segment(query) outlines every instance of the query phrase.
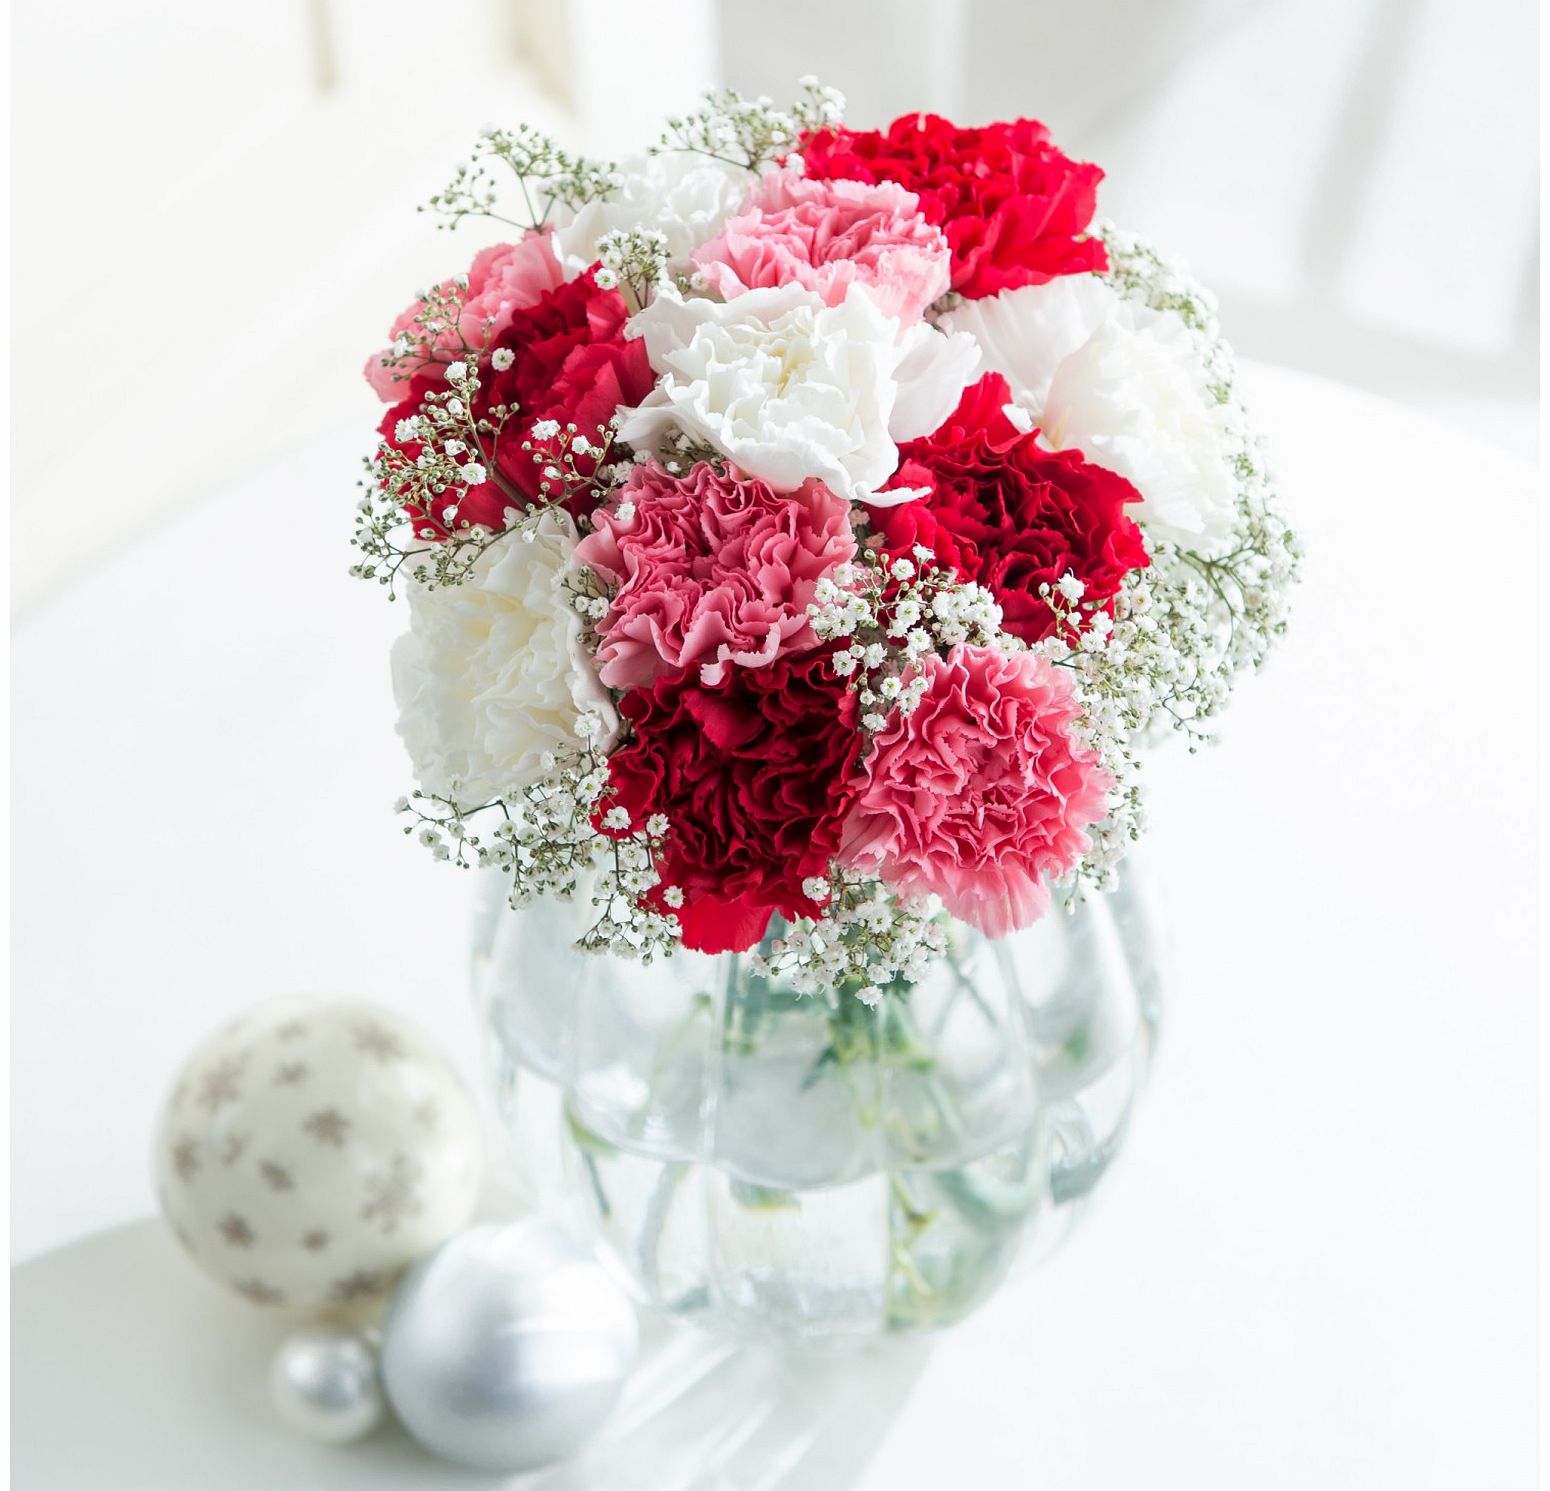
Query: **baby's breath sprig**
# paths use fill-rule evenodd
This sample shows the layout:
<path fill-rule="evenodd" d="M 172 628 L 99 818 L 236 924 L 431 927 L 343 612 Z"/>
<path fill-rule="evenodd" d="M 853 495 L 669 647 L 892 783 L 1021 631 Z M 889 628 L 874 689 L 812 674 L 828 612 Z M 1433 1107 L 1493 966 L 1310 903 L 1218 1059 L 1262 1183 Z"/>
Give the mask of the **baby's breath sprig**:
<path fill-rule="evenodd" d="M 450 229 L 472 215 L 523 229 L 542 228 L 555 202 L 575 209 L 606 196 L 619 185 L 618 169 L 612 164 L 563 151 L 551 137 L 524 124 L 512 129 L 490 128 L 483 131 L 468 162 L 460 162 L 450 183 L 429 198 L 419 210 L 432 212 L 445 219 L 439 226 Z M 495 210 L 508 174 L 515 179 L 522 199 L 522 215 L 514 217 Z"/>
<path fill-rule="evenodd" d="M 560 504 L 575 503 L 587 508 L 608 497 L 616 486 L 627 478 L 635 461 L 629 449 L 617 440 L 617 429 L 623 418 L 616 413 L 607 424 L 599 424 L 590 431 L 581 431 L 573 421 L 562 425 L 553 419 L 536 422 L 520 447 L 539 469 L 538 498 L 519 516 L 524 518 Z"/>
<path fill-rule="evenodd" d="M 672 282 L 668 269 L 668 238 L 660 230 L 637 227 L 610 231 L 599 238 L 597 245 L 600 264 L 593 277 L 601 289 L 620 289 L 632 311 L 637 311 L 649 304 L 657 289 Z"/>
<path fill-rule="evenodd" d="M 1176 662 L 1170 646 L 1136 610 L 1136 596 L 1146 599 L 1144 590 L 1122 593 L 1113 603 L 1113 614 L 1086 598 L 1084 582 L 1069 573 L 1053 585 L 1042 583 L 1038 594 L 1056 618 L 1055 630 L 1031 649 L 1075 674 L 1076 694 L 1083 711 L 1075 731 L 1113 778 L 1107 817 L 1089 830 L 1090 850 L 1063 883 L 1070 892 L 1060 903 L 1065 911 L 1074 913 L 1086 890 L 1110 890 L 1118 882 L 1114 866 L 1140 834 L 1144 816 L 1136 743 L 1151 715 L 1151 696 L 1159 682 L 1171 675 Z M 1162 644 L 1154 653 L 1146 644 L 1153 637 Z"/>
<path fill-rule="evenodd" d="M 801 917 L 762 951 L 749 956 L 754 974 L 783 981 L 798 993 L 816 994 L 833 990 L 837 997 L 854 996 L 873 1006 L 896 984 L 906 987 L 921 980 L 946 946 L 946 917 L 929 899 L 901 897 L 888 890 L 875 877 L 850 875 L 836 868 L 828 880 L 818 877 L 803 887 L 812 899 L 827 903 L 823 922 Z"/>
<path fill-rule="evenodd" d="M 497 799 L 470 805 L 459 802 L 455 782 L 446 797 L 419 791 L 399 799 L 395 809 L 412 820 L 403 827 L 439 860 L 502 872 L 510 876 L 509 904 L 520 909 L 544 894 L 567 900 L 587 894 L 597 916 L 576 943 L 581 950 L 615 953 L 646 961 L 671 952 L 681 936 L 676 917 L 647 903 L 647 893 L 658 883 L 655 866 L 668 825 L 656 814 L 641 831 L 628 833 L 628 815 L 620 808 L 606 808 L 609 788 L 606 759 L 595 743 L 604 723 L 594 714 L 583 714 L 577 727 L 583 742 L 574 749 L 545 756 L 542 777 Z M 595 825 L 600 816 L 611 832 L 603 833 Z"/>
<path fill-rule="evenodd" d="M 1300 542 L 1283 518 L 1261 439 L 1255 436 L 1238 389 L 1235 356 L 1220 330 L 1215 296 L 1145 240 L 1105 222 L 1098 227 L 1111 259 L 1106 278 L 1122 296 L 1178 317 L 1192 333 L 1212 397 L 1223 412 L 1231 462 L 1239 484 L 1231 536 L 1214 550 L 1197 550 L 1161 541 L 1153 547 L 1151 569 L 1146 573 L 1151 615 L 1189 662 L 1157 714 L 1157 722 L 1197 737 L 1209 733 L 1209 723 L 1224 705 L 1237 673 L 1260 667 L 1287 624 L 1287 596 L 1298 576 L 1302 555 Z"/>
<path fill-rule="evenodd" d="M 719 473 L 724 472 L 728 463 L 725 455 L 707 442 L 696 439 L 683 430 L 675 428 L 668 431 L 660 440 L 657 463 L 672 476 L 684 476 L 699 464 L 707 464 Z M 637 453 L 634 458 L 638 464 L 649 458 L 645 453 Z"/>
<path fill-rule="evenodd" d="M 503 404 L 475 413 L 480 381 L 475 365 L 459 361 L 446 368 L 446 388 L 427 393 L 418 413 L 400 421 L 393 441 L 384 440 L 366 464 L 352 545 L 364 554 L 350 573 L 385 586 L 393 599 L 402 572 L 429 589 L 460 584 L 494 543 L 513 531 L 531 541 L 539 515 L 562 503 L 587 508 L 610 493 L 632 468 L 628 450 L 617 445 L 616 419 L 589 432 L 551 420 L 537 422 L 519 447 L 539 469 L 538 496 L 530 499 L 502 473 L 497 456 L 519 407 Z M 499 526 L 469 521 L 459 510 L 457 496 L 487 481 L 496 485 L 508 501 Z"/>
<path fill-rule="evenodd" d="M 416 298 L 419 303 L 411 326 L 397 334 L 392 345 L 379 358 L 381 365 L 391 370 L 394 382 L 407 385 L 414 376 L 433 364 L 446 364 L 461 358 L 478 360 L 484 346 L 470 346 L 464 334 L 464 308 L 468 285 L 467 275 L 461 275 L 420 292 Z"/>
<path fill-rule="evenodd" d="M 579 564 L 574 566 L 560 579 L 559 586 L 566 598 L 566 603 L 575 611 L 582 621 L 586 643 L 590 651 L 595 653 L 598 641 L 596 633 L 597 624 L 607 615 L 612 588 L 588 566 Z M 633 505 L 627 502 L 616 504 L 614 512 L 624 519 L 633 515 Z"/>
<path fill-rule="evenodd" d="M 840 565 L 833 576 L 819 581 L 807 610 L 819 640 L 849 639 L 849 645 L 834 652 L 830 664 L 858 691 L 863 728 L 873 733 L 884 728 L 891 710 L 911 714 L 929 682 L 916 665 L 919 658 L 963 643 L 1014 648 L 1022 644 L 1000 632 L 1001 609 L 987 590 L 938 567 L 930 549 L 916 545 L 913 558 L 887 556 L 872 539 L 859 550 L 857 562 Z"/>
<path fill-rule="evenodd" d="M 802 132 L 842 122 L 844 107 L 844 95 L 809 76 L 800 80 L 801 96 L 788 112 L 777 110 L 767 95 L 750 100 L 732 88 L 706 91 L 699 108 L 682 117 L 669 117 L 663 138 L 652 152 L 689 151 L 757 172 L 791 154 Z"/>
<path fill-rule="evenodd" d="M 477 365 L 461 359 L 446 365 L 444 386 L 426 393 L 417 413 L 398 420 L 393 440 L 384 439 L 366 466 L 351 544 L 364 554 L 350 573 L 385 585 L 393 596 L 400 571 L 408 564 L 415 578 L 426 584 L 456 584 L 502 530 L 460 518 L 458 500 L 468 489 L 493 482 L 508 500 L 507 522 L 527 506 L 527 499 L 502 475 L 496 464 L 496 449 L 516 408 L 502 405 L 476 413 L 480 381 Z"/>
<path fill-rule="evenodd" d="M 401 570 L 407 563 L 416 579 L 429 584 L 458 583 L 501 530 L 460 518 L 458 500 L 468 489 L 493 482 L 508 500 L 507 521 L 528 505 L 525 497 L 498 471 L 495 451 L 517 409 L 502 405 L 476 413 L 481 380 L 476 363 L 461 359 L 446 365 L 444 386 L 426 393 L 416 413 L 398 420 L 393 440 L 382 439 L 374 456 L 367 461 L 351 544 L 364 554 L 350 573 L 385 585 L 392 597 Z M 450 544 L 438 541 L 451 535 L 457 540 Z"/>
<path fill-rule="evenodd" d="M 821 128 L 838 126 L 843 123 L 846 101 L 844 94 L 836 88 L 822 84 L 814 75 L 808 74 L 798 79 L 798 86 L 801 91 L 790 112 L 803 133 Z"/>

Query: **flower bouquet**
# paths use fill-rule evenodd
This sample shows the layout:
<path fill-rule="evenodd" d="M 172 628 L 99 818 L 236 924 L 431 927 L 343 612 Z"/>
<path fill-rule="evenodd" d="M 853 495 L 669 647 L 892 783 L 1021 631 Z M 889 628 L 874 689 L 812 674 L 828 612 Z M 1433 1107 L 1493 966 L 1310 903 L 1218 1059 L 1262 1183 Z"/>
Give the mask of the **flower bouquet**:
<path fill-rule="evenodd" d="M 970 129 L 912 115 L 879 132 L 845 128 L 838 94 L 808 80 L 791 111 L 717 92 L 643 157 L 618 165 L 576 157 L 532 130 L 490 130 L 429 210 L 501 224 L 502 239 L 404 310 L 366 376 L 389 407 L 358 505 L 355 573 L 408 598 L 410 626 L 393 651 L 393 682 L 418 788 L 397 806 L 434 856 L 487 871 L 475 969 L 524 1172 L 583 1210 L 641 1292 L 671 1312 L 740 1327 L 824 1336 L 943 1323 L 982 1299 L 1017 1255 L 1057 1235 L 1118 1144 L 1155 1024 L 1151 942 L 1133 887 L 1116 868 L 1144 824 L 1140 757 L 1162 733 L 1206 738 L 1238 675 L 1264 661 L 1299 558 L 1241 404 L 1212 298 L 1141 240 L 1094 217 L 1100 169 L 1068 159 L 1033 120 Z"/>

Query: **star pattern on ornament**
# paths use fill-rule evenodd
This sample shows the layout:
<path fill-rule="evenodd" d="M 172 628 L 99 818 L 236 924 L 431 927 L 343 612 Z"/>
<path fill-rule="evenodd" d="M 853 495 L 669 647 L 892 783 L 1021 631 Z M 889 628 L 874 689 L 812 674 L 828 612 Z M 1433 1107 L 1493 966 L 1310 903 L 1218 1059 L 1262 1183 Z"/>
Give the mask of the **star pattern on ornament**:
<path fill-rule="evenodd" d="M 223 1164 L 229 1167 L 235 1166 L 241 1159 L 250 1141 L 250 1136 L 240 1133 L 233 1133 L 226 1138 L 219 1153 L 219 1157 Z"/>
<path fill-rule="evenodd" d="M 329 1291 L 329 1297 L 332 1302 L 342 1304 L 372 1298 L 383 1291 L 388 1281 L 386 1275 L 379 1271 L 361 1269 L 332 1282 Z"/>
<path fill-rule="evenodd" d="M 416 1125 L 428 1133 L 435 1133 L 439 1130 L 441 1117 L 439 1107 L 433 1100 L 427 1099 L 416 1106 L 412 1112 L 412 1118 Z"/>
<path fill-rule="evenodd" d="M 171 1163 L 174 1171 L 180 1180 L 186 1183 L 192 1180 L 200 1169 L 199 1146 L 196 1140 L 190 1136 L 184 1135 L 178 1138 L 171 1148 Z"/>
<path fill-rule="evenodd" d="M 403 1045 L 398 1036 L 377 1021 L 367 1020 L 355 1024 L 352 1031 L 357 1051 L 383 1062 L 387 1062 L 402 1059 L 405 1054 Z"/>
<path fill-rule="evenodd" d="M 305 1062 L 287 1062 L 277 1067 L 273 1079 L 274 1085 L 283 1086 L 295 1086 L 304 1080 L 310 1070 Z"/>
<path fill-rule="evenodd" d="M 277 1306 L 284 1303 L 284 1295 L 282 1291 L 255 1277 L 234 1283 L 233 1287 L 236 1292 L 253 1303 L 263 1306 Z"/>
<path fill-rule="evenodd" d="M 351 1122 L 335 1108 L 330 1107 L 309 1115 L 301 1124 L 302 1130 L 319 1143 L 339 1147 L 343 1146 Z"/>
<path fill-rule="evenodd" d="M 240 1082 L 247 1058 L 240 1055 L 221 1059 L 205 1071 L 201 1080 L 198 1097 L 198 1103 L 208 1111 L 213 1112 L 225 1104 L 236 1100 L 241 1091 Z"/>
<path fill-rule="evenodd" d="M 331 1239 L 327 1231 L 320 1229 L 311 1229 L 301 1237 L 301 1245 L 306 1251 L 316 1252 L 324 1250 L 329 1244 Z"/>
<path fill-rule="evenodd" d="M 305 1021 L 298 1019 L 291 1019 L 276 1027 L 275 1035 L 281 1042 L 288 1042 L 299 1039 L 305 1036 L 308 1028 Z"/>
<path fill-rule="evenodd" d="M 234 1247 L 245 1248 L 251 1247 L 257 1236 L 248 1222 L 237 1213 L 229 1213 L 219 1224 L 218 1230 L 227 1244 Z"/>
<path fill-rule="evenodd" d="M 294 1190 L 294 1182 L 290 1171 L 276 1162 L 267 1160 L 260 1163 L 260 1174 L 271 1190 L 278 1192 Z"/>
<path fill-rule="evenodd" d="M 368 1176 L 366 1180 L 367 1200 L 360 1213 L 361 1220 L 375 1223 L 384 1236 L 392 1236 L 402 1223 L 423 1210 L 423 1204 L 415 1188 L 424 1168 L 401 1152 L 394 1154 L 386 1169 Z"/>

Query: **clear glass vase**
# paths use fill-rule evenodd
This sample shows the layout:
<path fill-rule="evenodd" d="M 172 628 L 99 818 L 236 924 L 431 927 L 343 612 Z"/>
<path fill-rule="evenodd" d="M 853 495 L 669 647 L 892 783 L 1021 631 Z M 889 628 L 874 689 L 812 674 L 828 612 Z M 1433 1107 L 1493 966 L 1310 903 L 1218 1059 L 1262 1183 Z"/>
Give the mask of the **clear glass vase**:
<path fill-rule="evenodd" d="M 945 1326 L 984 1301 L 1018 1259 L 1043 1257 L 1062 1237 L 1116 1154 L 1154 1047 L 1159 1007 L 1155 928 L 1133 881 L 1066 911 L 1058 906 L 1035 926 L 996 943 L 953 922 L 947 955 L 922 982 L 870 1009 L 852 996 L 804 995 L 752 973 L 746 955 L 679 953 L 648 966 L 573 949 L 592 912 L 586 900 L 511 911 L 501 876 L 484 874 L 477 917 L 472 977 L 509 1147 L 506 1162 L 522 1200 L 581 1224 L 641 1300 L 668 1314 L 732 1334 L 821 1340 Z"/>

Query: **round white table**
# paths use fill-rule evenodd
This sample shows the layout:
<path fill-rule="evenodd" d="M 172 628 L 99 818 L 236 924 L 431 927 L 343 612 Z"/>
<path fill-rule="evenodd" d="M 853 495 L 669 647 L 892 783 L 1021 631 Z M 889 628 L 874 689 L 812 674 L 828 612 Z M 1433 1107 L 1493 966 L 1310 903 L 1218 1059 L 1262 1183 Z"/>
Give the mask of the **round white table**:
<path fill-rule="evenodd" d="M 1536 1232 L 1534 743 L 1534 473 L 1470 438 L 1338 385 L 1259 367 L 1247 379 L 1310 555 L 1291 634 L 1265 674 L 1242 685 L 1218 751 L 1156 760 L 1151 859 L 1163 870 L 1176 967 L 1156 1073 L 1115 1176 L 1067 1249 L 941 1340 L 816 1365 L 738 1354 L 656 1329 L 624 1412 L 592 1454 L 537 1486 L 905 1491 L 970 1486 L 1525 1487 L 1534 1479 Z M 304 988 L 369 994 L 430 1026 L 471 1074 L 475 1039 L 463 980 L 468 880 L 402 841 L 389 807 L 408 777 L 393 731 L 385 652 L 402 616 L 346 574 L 353 476 L 371 416 L 363 401 L 361 434 L 306 451 L 195 506 L 22 621 L 14 644 L 15 991 L 13 1005 L 14 1484 L 23 1491 L 464 1487 L 488 1483 L 430 1463 L 392 1428 L 345 1452 L 292 1440 L 267 1413 L 262 1374 L 278 1329 L 197 1278 L 153 1221 L 146 1155 L 153 1109 L 182 1055 L 206 1029 L 261 996 Z"/>

